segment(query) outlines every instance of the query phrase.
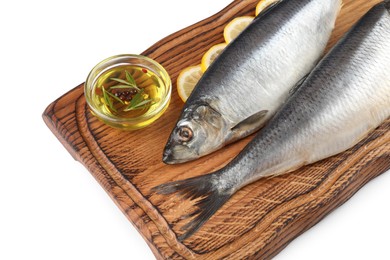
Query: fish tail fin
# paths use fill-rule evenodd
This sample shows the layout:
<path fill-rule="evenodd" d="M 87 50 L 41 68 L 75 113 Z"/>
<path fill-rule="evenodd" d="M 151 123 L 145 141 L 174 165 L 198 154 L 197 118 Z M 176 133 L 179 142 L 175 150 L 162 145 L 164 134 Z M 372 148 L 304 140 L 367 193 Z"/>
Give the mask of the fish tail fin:
<path fill-rule="evenodd" d="M 197 209 L 192 213 L 182 217 L 182 219 L 187 218 L 194 217 L 190 222 L 184 225 L 181 229 L 184 233 L 178 237 L 178 241 L 183 241 L 197 231 L 231 196 L 233 194 L 229 189 L 221 190 L 216 184 L 215 172 L 207 175 L 181 180 L 159 185 L 153 188 L 153 191 L 163 195 L 171 194 L 176 192 L 186 198 L 191 200 L 198 199 L 195 203 Z"/>

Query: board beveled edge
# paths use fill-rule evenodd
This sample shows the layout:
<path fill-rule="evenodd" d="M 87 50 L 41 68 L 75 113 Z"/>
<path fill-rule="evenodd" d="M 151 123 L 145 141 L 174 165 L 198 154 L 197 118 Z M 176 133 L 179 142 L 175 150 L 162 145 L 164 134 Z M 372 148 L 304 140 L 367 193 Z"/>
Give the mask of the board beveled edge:
<path fill-rule="evenodd" d="M 42 115 L 44 122 L 75 160 L 83 164 L 103 188 L 135 227 L 147 243 L 155 256 L 159 259 L 165 259 L 163 255 L 174 255 L 178 250 L 173 249 L 168 246 L 164 248 L 152 242 L 150 237 L 146 237 L 143 231 L 144 223 L 140 223 L 143 218 L 131 216 L 129 209 L 131 207 L 133 212 L 135 207 L 144 213 L 142 214 L 148 216 L 143 209 L 135 204 L 130 206 L 121 205 L 117 200 L 120 197 L 127 197 L 132 201 L 134 200 L 124 190 L 120 185 L 116 186 L 121 190 L 115 192 L 113 188 L 109 188 L 107 183 L 114 181 L 109 174 L 102 173 L 100 167 L 92 167 L 85 162 L 91 163 L 92 159 L 96 165 L 100 163 L 92 156 L 91 152 L 86 150 L 83 145 L 87 146 L 79 131 L 75 132 L 69 131 L 69 127 L 62 123 L 62 118 L 58 116 L 58 111 L 67 111 L 71 114 L 73 119 L 76 117 L 76 104 L 78 99 L 83 97 L 83 88 L 84 82 L 61 96 L 51 103 L 44 111 Z M 230 4 L 217 13 L 194 24 L 180 30 L 160 40 L 140 54 L 157 59 L 155 52 L 161 46 L 171 41 L 175 41 L 178 36 L 186 35 L 197 27 L 201 27 L 225 16 L 225 20 L 229 18 L 228 12 L 232 12 L 236 15 L 242 15 L 248 12 L 247 9 L 254 9 L 255 1 L 249 0 L 239 1 L 235 0 Z M 193 258 L 193 253 L 186 256 Z M 77 120 L 73 120 L 77 128 Z M 156 229 L 159 229 L 156 224 Z"/>
<path fill-rule="evenodd" d="M 93 156 L 86 143 L 79 131 L 72 133 L 67 128 L 61 121 L 61 119 L 57 117 L 55 109 L 58 103 L 65 103 L 59 105 L 61 110 L 67 110 L 69 114 L 76 114 L 76 104 L 78 99 L 83 98 L 83 87 L 84 83 L 83 83 L 66 93 L 47 106 L 42 115 L 44 122 L 75 160 L 81 163 L 86 168 L 124 214 L 131 224 L 135 227 L 154 254 L 157 259 L 165 259 L 163 255 L 171 255 L 176 252 L 168 246 L 161 249 L 152 241 L 151 236 L 146 236 L 144 228 L 148 226 L 143 221 L 142 216 L 147 216 L 147 214 L 136 204 L 132 198 L 101 166 L 98 160 Z M 67 137 L 72 135 L 83 141 L 76 144 L 70 141 Z M 65 101 L 69 99 L 69 96 L 74 97 L 69 100 L 74 101 L 73 105 Z M 87 148 L 81 151 L 78 146 L 83 146 Z M 111 185 L 114 183 L 118 184 L 115 186 Z M 151 220 L 150 224 L 155 225 Z M 76 100 L 72 99 L 77 96 Z M 150 229 L 149 234 L 152 232 Z"/>
<path fill-rule="evenodd" d="M 76 104 L 72 102 L 72 97 L 83 95 L 82 84 L 65 94 L 49 105 L 43 114 L 43 118 L 46 124 L 68 151 L 76 160 L 81 162 L 92 174 L 130 221 L 137 229 L 141 234 L 157 258 L 163 259 L 164 255 L 169 255 L 174 253 L 172 252 L 161 252 L 156 246 L 142 231 L 142 227 L 146 226 L 142 223 L 138 222 L 143 220 L 139 217 L 130 214 L 136 209 L 143 212 L 142 214 L 148 215 L 140 208 L 136 204 L 129 195 L 118 184 L 118 187 L 112 187 L 107 184 L 113 181 L 109 174 L 100 173 L 103 175 L 96 174 L 96 170 L 99 166 L 90 167 L 83 162 L 88 151 L 80 147 L 82 143 L 81 136 L 76 136 L 79 134 L 69 131 L 67 126 L 63 124 L 61 117 L 57 117 L 57 110 L 58 103 L 64 103 L 59 106 L 61 110 L 69 110 L 69 106 L 76 106 Z M 335 207 L 331 204 L 328 204 L 330 211 L 325 210 L 317 219 L 309 224 L 305 229 L 301 229 L 299 233 L 294 236 L 275 250 L 270 250 L 267 256 L 271 257 L 275 255 L 291 242 L 294 238 L 298 236 L 320 221 L 325 216 L 348 200 L 354 194 L 367 182 L 373 178 L 381 174 L 383 172 L 377 172 L 376 175 L 360 183 L 358 188 L 351 193 L 344 199 L 340 200 Z M 150 53 L 160 44 L 164 41 L 165 38 L 158 42 L 144 52 L 145 54 Z M 123 196 L 127 196 L 132 203 L 129 203 L 119 199 Z M 163 249 L 167 251 L 169 247 Z M 95 163 L 99 163 L 97 159 Z M 66 103 L 67 100 L 71 102 Z M 187 30 L 186 28 L 181 31 Z M 75 110 L 71 113 L 75 113 Z"/>
<path fill-rule="evenodd" d="M 142 211 L 144 215 L 148 215 L 140 208 L 137 205 L 127 193 L 120 186 L 114 187 L 109 186 L 106 184 L 113 181 L 109 174 L 97 172 L 96 169 L 91 169 L 91 167 L 84 164 L 83 162 L 85 159 L 85 153 L 80 162 L 85 165 L 99 183 L 106 191 L 121 210 L 142 235 L 154 254 L 159 259 L 166 259 L 165 255 L 171 255 L 179 252 L 169 247 L 164 248 L 165 251 L 160 251 L 156 244 L 152 240 L 152 239 L 144 234 L 145 223 L 139 223 L 142 218 L 138 216 L 133 216 L 129 213 L 136 211 Z M 307 220 L 298 221 L 298 227 L 302 221 L 308 223 L 305 227 L 301 228 L 299 232 L 295 234 L 291 232 L 287 234 L 288 239 L 286 241 L 284 236 L 280 237 L 281 242 L 275 241 L 275 243 L 271 243 L 272 247 L 270 249 L 267 245 L 261 256 L 268 259 L 276 255 L 298 236 L 306 231 L 323 219 L 327 215 L 347 201 L 350 198 L 362 187 L 369 181 L 384 172 L 390 168 L 389 162 L 382 158 L 388 158 L 388 153 L 383 156 L 378 158 L 382 162 L 378 164 L 383 166 L 384 170 L 378 171 L 372 176 L 368 175 L 369 177 L 362 180 L 359 179 L 354 181 L 354 185 L 358 187 L 351 192 L 346 190 L 342 190 L 343 195 L 334 197 L 335 203 L 327 203 L 322 210 L 318 212 L 318 216 L 310 215 L 304 215 L 303 218 Z M 48 111 L 52 111 L 54 102 L 47 107 L 48 112 L 45 111 L 44 118 L 50 129 L 61 130 L 62 124 L 54 125 L 51 117 L 46 117 L 51 113 Z M 80 91 L 79 87 L 74 88 L 75 93 L 82 95 L 82 91 Z M 378 161 L 372 161 L 371 164 L 376 164 Z M 119 199 L 119 198 L 127 197 L 125 200 Z M 168 248 L 172 250 L 171 252 L 167 252 Z M 127 199 L 128 199 L 133 203 L 128 203 Z M 78 149 L 72 149 L 72 151 L 76 151 Z M 89 161 L 91 158 L 87 158 Z"/>

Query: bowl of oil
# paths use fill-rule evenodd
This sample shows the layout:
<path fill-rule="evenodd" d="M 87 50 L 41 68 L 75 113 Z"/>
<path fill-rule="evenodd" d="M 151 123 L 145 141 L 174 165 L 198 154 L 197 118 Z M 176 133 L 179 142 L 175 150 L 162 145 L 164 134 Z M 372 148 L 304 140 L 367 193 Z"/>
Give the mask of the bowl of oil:
<path fill-rule="evenodd" d="M 87 103 L 93 114 L 103 122 L 110 126 L 124 130 L 136 130 L 148 126 L 156 120 L 164 113 L 168 106 L 170 101 L 172 88 L 170 77 L 164 68 L 157 62 L 147 57 L 133 54 L 125 54 L 111 57 L 104 60 L 96 65 L 91 71 L 88 76 L 84 86 L 84 92 Z"/>

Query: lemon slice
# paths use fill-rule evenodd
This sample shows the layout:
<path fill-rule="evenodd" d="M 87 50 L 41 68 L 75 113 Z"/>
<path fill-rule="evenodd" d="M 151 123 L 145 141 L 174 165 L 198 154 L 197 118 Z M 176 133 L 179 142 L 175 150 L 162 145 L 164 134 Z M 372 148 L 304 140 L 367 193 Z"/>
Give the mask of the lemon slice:
<path fill-rule="evenodd" d="M 234 19 L 225 26 L 224 31 L 224 38 L 227 44 L 228 43 L 229 43 L 239 35 L 253 20 L 255 18 L 251 16 L 242 16 Z"/>
<path fill-rule="evenodd" d="M 259 14 L 272 4 L 280 0 L 260 0 L 257 5 L 256 8 L 256 13 L 255 11 L 256 16 Z"/>
<path fill-rule="evenodd" d="M 201 68 L 202 72 L 205 72 L 210 65 L 223 50 L 227 45 L 227 43 L 222 43 L 212 46 L 203 56 L 201 62 Z"/>
<path fill-rule="evenodd" d="M 194 66 L 188 67 L 182 70 L 179 75 L 177 81 L 177 89 L 179 97 L 181 98 L 183 102 L 187 102 L 186 101 L 190 95 L 198 81 L 202 77 L 203 73 L 201 69 L 201 65 L 198 65 Z"/>

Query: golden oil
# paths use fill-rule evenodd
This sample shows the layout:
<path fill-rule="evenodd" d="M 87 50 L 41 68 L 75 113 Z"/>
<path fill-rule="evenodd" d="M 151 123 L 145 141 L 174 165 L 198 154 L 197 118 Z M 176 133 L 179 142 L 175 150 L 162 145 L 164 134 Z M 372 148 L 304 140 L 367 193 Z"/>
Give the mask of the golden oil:
<path fill-rule="evenodd" d="M 148 113 L 153 113 L 153 110 L 159 106 L 165 92 L 164 90 L 165 86 L 161 79 L 153 72 L 145 68 L 134 66 L 121 66 L 108 70 L 101 75 L 97 81 L 94 90 L 95 94 L 92 101 L 99 109 L 101 111 L 108 116 L 112 116 L 126 118 L 135 118 Z M 126 86 L 112 79 L 120 79 L 126 82 L 126 72 L 128 72 L 134 80 L 137 88 L 139 88 L 142 92 L 142 97 L 141 101 L 151 101 L 144 105 L 128 111 L 126 109 L 131 103 L 133 97 L 139 92 L 134 92 L 133 96 L 130 91 L 138 91 L 130 86 L 128 88 L 116 89 L 115 86 Z M 103 87 L 108 94 L 117 95 L 119 99 L 115 99 L 112 95 L 108 96 L 113 107 L 110 106 L 105 99 L 103 93 Z M 124 97 L 121 101 L 119 100 L 121 96 L 117 93 L 128 93 L 128 98 Z"/>
<path fill-rule="evenodd" d="M 85 95 L 88 103 L 94 115 L 109 125 L 126 130 L 132 130 L 141 128 L 148 125 L 161 116 L 168 106 L 171 93 L 171 84 L 169 76 L 163 68 L 159 64 L 148 58 L 137 55 L 125 55 L 125 57 L 121 56 L 115 56 L 100 63 L 93 69 L 87 79 L 85 86 Z"/>

